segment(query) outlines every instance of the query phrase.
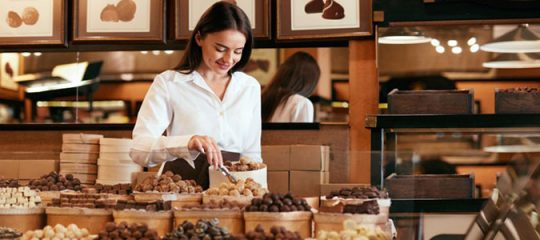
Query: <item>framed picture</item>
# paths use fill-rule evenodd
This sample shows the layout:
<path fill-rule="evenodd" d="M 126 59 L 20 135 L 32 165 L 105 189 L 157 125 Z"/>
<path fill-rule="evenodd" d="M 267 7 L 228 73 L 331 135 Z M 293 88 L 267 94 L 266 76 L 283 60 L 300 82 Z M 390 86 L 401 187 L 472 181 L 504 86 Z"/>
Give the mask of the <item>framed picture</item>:
<path fill-rule="evenodd" d="M 372 0 L 277 0 L 277 39 L 286 40 L 317 38 L 333 38 L 359 36 L 367 36 L 372 35 Z"/>
<path fill-rule="evenodd" d="M 13 90 L 18 90 L 18 85 L 13 79 L 19 75 L 20 65 L 20 55 L 17 53 L 2 53 L 0 56 L 0 88 L 3 88 Z"/>
<path fill-rule="evenodd" d="M 142 41 L 164 41 L 164 0 L 78 0 L 74 2 L 74 16 L 73 27 L 74 41 Z"/>
<path fill-rule="evenodd" d="M 202 14 L 214 3 L 221 0 L 175 0 L 175 39 L 180 40 L 185 39 L 189 39 L 193 30 Z M 249 19 L 252 27 L 254 38 L 261 39 L 270 39 L 269 13 L 270 9 L 269 0 L 235 0 L 236 4 L 245 12 Z"/>
<path fill-rule="evenodd" d="M 66 21 L 66 0 L 4 0 L 0 9 L 0 41 L 0 45 L 66 45 L 65 25 Z"/>

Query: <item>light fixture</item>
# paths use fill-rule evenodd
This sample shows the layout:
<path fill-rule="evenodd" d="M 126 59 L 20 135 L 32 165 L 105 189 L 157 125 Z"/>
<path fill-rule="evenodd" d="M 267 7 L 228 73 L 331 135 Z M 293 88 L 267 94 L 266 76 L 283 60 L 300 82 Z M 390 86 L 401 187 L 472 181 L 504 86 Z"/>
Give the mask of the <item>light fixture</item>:
<path fill-rule="evenodd" d="M 540 54 L 536 53 L 501 53 L 495 58 L 491 61 L 482 63 L 482 66 L 486 68 L 493 68 L 510 69 L 533 68 L 540 68 Z"/>
<path fill-rule="evenodd" d="M 447 41 L 447 45 L 451 47 L 456 47 L 458 44 L 457 40 L 452 39 Z"/>
<path fill-rule="evenodd" d="M 523 53 L 540 52 L 540 35 L 534 32 L 529 29 L 528 24 L 522 24 L 515 29 L 510 31 L 486 44 L 482 45 L 480 48 L 481 50 L 489 52 L 504 53 Z"/>
<path fill-rule="evenodd" d="M 470 50 L 470 52 L 475 53 L 479 51 L 480 47 L 478 44 L 474 44 L 469 48 Z"/>
<path fill-rule="evenodd" d="M 436 52 L 441 54 L 445 52 L 445 48 L 442 46 L 438 46 L 435 48 Z"/>
<path fill-rule="evenodd" d="M 477 43 L 477 39 L 476 37 L 472 37 L 468 39 L 467 44 L 470 46 L 475 45 Z"/>
<path fill-rule="evenodd" d="M 440 45 L 440 41 L 437 39 L 434 38 L 430 41 L 432 46 L 436 47 Z"/>
<path fill-rule="evenodd" d="M 458 46 L 455 46 L 454 48 L 453 46 L 451 50 L 453 54 L 460 54 L 462 52 L 462 48 Z"/>
<path fill-rule="evenodd" d="M 391 27 L 384 31 L 378 39 L 378 43 L 383 44 L 416 44 L 427 43 L 431 42 L 431 38 L 426 36 L 420 31 L 414 27 Z"/>

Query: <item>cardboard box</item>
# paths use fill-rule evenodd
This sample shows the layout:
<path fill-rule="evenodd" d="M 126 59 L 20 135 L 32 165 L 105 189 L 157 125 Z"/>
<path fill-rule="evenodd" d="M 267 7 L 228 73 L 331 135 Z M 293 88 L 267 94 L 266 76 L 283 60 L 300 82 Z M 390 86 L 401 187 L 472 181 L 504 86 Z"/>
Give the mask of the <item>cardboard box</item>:
<path fill-rule="evenodd" d="M 289 171 L 269 171 L 267 172 L 268 176 L 267 179 L 269 191 L 273 193 L 280 193 L 284 194 L 289 192 Z"/>
<path fill-rule="evenodd" d="M 311 171 L 329 171 L 330 150 L 329 146 L 315 145 L 291 145 L 290 164 L 290 170 Z"/>
<path fill-rule="evenodd" d="M 262 157 L 263 161 L 267 166 L 269 171 L 288 171 L 290 163 L 290 153 L 291 149 L 290 145 L 263 145 L 262 148 Z"/>
<path fill-rule="evenodd" d="M 0 160 L 0 178 L 9 178 L 18 179 L 19 169 L 20 165 L 19 164 L 19 160 Z"/>
<path fill-rule="evenodd" d="M 58 171 L 59 167 L 59 160 L 20 160 L 19 164 L 20 164 L 18 175 L 19 175 L 19 179 L 35 179 L 47 174 L 53 171 Z"/>
<path fill-rule="evenodd" d="M 348 188 L 350 189 L 356 187 L 363 188 L 370 187 L 370 185 L 368 184 L 359 184 L 339 183 L 324 183 L 326 184 L 321 184 L 320 191 L 320 195 L 323 196 L 327 195 L 331 192 L 333 191 L 337 191 L 344 188 Z"/>
<path fill-rule="evenodd" d="M 319 196 L 321 187 L 321 183 L 322 184 L 328 183 L 329 179 L 329 172 L 311 171 L 290 171 L 290 192 L 296 196 L 307 197 Z"/>

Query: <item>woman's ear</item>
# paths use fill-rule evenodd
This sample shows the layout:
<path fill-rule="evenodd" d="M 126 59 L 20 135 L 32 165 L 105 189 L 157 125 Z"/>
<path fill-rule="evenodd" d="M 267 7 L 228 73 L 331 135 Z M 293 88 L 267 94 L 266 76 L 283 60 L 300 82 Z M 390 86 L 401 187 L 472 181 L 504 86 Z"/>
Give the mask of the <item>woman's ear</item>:
<path fill-rule="evenodd" d="M 200 47 L 201 45 L 202 36 L 201 36 L 200 32 L 197 32 L 195 36 L 195 40 L 198 46 Z"/>

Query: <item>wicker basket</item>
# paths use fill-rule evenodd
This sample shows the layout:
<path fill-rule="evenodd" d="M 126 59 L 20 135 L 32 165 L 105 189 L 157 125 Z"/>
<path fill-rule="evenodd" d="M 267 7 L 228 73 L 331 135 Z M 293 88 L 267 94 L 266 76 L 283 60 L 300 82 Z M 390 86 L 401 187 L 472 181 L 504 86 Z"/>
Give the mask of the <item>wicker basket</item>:
<path fill-rule="evenodd" d="M 2 208 L 0 211 L 0 226 L 3 226 L 13 228 L 23 233 L 30 230 L 40 229 L 44 227 L 46 222 L 45 212 L 44 208 Z"/>
<path fill-rule="evenodd" d="M 244 221 L 242 211 L 238 210 L 220 210 L 212 209 L 210 210 L 180 210 L 174 212 L 175 226 L 177 226 L 185 221 L 188 221 L 194 223 L 201 219 L 209 219 L 216 218 L 220 221 L 220 226 L 227 228 L 232 235 L 239 235 L 244 233 Z"/>
<path fill-rule="evenodd" d="M 331 231 L 339 231 L 343 230 L 343 222 L 346 220 L 354 220 L 357 224 L 370 225 L 376 225 L 384 228 L 388 222 L 388 214 L 369 215 L 371 214 L 353 214 L 331 213 L 314 213 L 315 231 L 317 234 L 320 230 Z"/>
<path fill-rule="evenodd" d="M 268 232 L 272 226 L 281 226 L 285 227 L 289 231 L 297 232 L 304 238 L 308 238 L 312 237 L 312 212 L 304 211 L 297 211 L 293 212 L 282 212 L 278 213 L 262 212 L 244 212 L 245 232 L 252 231 L 260 224 Z"/>
<path fill-rule="evenodd" d="M 113 221 L 112 212 L 111 210 L 101 209 L 79 208 L 67 208 L 50 207 L 46 208 L 47 220 L 47 224 L 51 226 L 55 226 L 57 224 L 62 224 L 66 226 L 70 224 L 75 224 L 80 228 L 85 228 L 92 234 L 96 234 L 105 229 L 105 223 Z"/>
<path fill-rule="evenodd" d="M 172 230 L 173 216 L 172 211 L 162 211 L 154 212 L 148 211 L 128 210 L 124 210 L 120 211 L 114 210 L 113 213 L 114 218 L 114 222 L 118 224 L 118 223 L 125 222 L 129 224 L 134 223 L 143 223 L 147 224 L 150 229 L 156 230 L 160 238 Z"/>

